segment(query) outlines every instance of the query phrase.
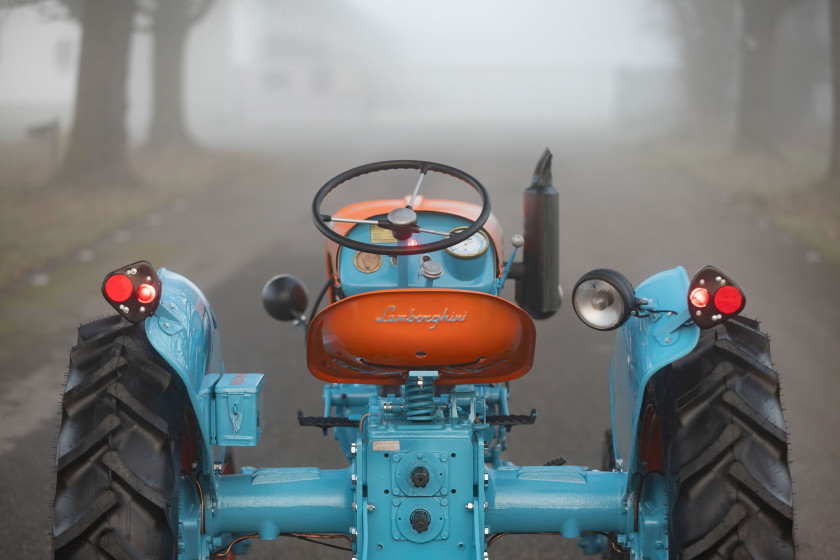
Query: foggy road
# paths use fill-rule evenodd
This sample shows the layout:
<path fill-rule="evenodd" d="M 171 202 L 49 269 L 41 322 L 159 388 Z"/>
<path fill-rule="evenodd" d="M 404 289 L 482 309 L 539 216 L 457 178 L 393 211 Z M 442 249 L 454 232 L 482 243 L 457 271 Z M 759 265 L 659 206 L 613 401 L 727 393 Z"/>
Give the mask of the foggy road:
<path fill-rule="evenodd" d="M 762 329 L 770 333 L 776 369 L 782 374 L 782 395 L 791 436 L 799 560 L 830 557 L 839 541 L 833 523 L 840 486 L 833 469 L 840 459 L 840 443 L 831 433 L 840 422 L 840 383 L 834 353 L 840 334 L 840 302 L 833 296 L 840 281 L 836 265 L 807 262 L 803 247 L 759 217 L 745 213 L 719 193 L 674 170 L 649 164 L 642 150 L 622 144 L 543 131 L 426 131 L 407 141 L 391 142 L 388 133 L 367 145 L 321 147 L 317 152 L 287 144 L 268 168 L 234 185 L 223 185 L 166 208 L 127 227 L 120 243 L 102 240 L 92 263 L 71 263 L 53 270 L 51 283 L 42 293 L 31 287 L 2 302 L 2 313 L 20 322 L 19 332 L 3 342 L 0 358 L 0 491 L 3 501 L 0 541 L 23 558 L 46 557 L 55 411 L 66 366 L 66 349 L 74 342 L 76 325 L 109 312 L 98 291 L 102 276 L 119 265 L 143 258 L 187 276 L 206 292 L 219 321 L 227 372 L 265 372 L 266 429 L 257 449 L 236 449 L 237 465 L 342 467 L 344 460 L 336 443 L 316 429 L 297 427 L 296 411 L 320 415 L 322 384 L 305 370 L 302 330 L 272 321 L 263 310 L 259 295 L 266 280 L 277 273 L 291 273 L 305 281 L 312 299 L 323 283 L 323 240 L 309 218 L 310 199 L 324 182 L 345 169 L 371 161 L 400 158 L 427 159 L 461 168 L 484 182 L 507 238 L 522 231 L 522 190 L 529 185 L 535 162 L 546 145 L 554 152 L 554 184 L 560 193 L 561 283 L 568 297 L 577 278 L 593 268 L 616 268 L 636 285 L 656 272 L 682 264 L 690 274 L 709 263 L 727 272 L 744 288 L 748 301 L 744 314 L 762 321 Z M 589 330 L 576 318 L 568 299 L 555 317 L 539 323 L 535 369 L 512 385 L 511 414 L 539 411 L 537 424 L 513 428 L 506 459 L 520 465 L 541 464 L 556 457 L 598 468 L 603 431 L 609 424 L 609 367 L 614 335 Z M 489 550 L 491 558 L 515 559 L 581 556 L 574 541 L 550 536 L 511 536 L 502 539 Z M 350 558 L 347 553 L 293 540 L 255 543 L 247 558 Z M 403 185 L 382 197 L 408 194 L 412 185 Z"/>

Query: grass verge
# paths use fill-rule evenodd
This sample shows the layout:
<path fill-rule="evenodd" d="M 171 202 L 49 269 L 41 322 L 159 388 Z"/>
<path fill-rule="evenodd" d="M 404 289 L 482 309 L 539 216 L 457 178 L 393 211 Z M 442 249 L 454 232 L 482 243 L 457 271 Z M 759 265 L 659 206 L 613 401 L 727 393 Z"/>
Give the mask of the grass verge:
<path fill-rule="evenodd" d="M 63 187 L 46 183 L 48 165 L 39 159 L 37 151 L 30 146 L 17 144 L 0 146 L 0 184 L 0 289 L 54 259 L 69 254 L 101 236 L 169 201 L 187 196 L 208 186 L 233 179 L 255 164 L 255 158 L 245 155 L 188 149 L 154 153 L 140 151 L 133 154 L 132 161 L 140 184 L 131 187 L 116 185 L 108 189 L 90 189 Z"/>
<path fill-rule="evenodd" d="M 825 161 L 821 151 L 794 151 L 772 156 L 757 154 L 747 155 L 695 147 L 672 146 L 656 155 L 661 164 L 676 165 L 697 177 L 700 181 L 729 193 L 736 202 L 743 204 L 758 214 L 766 216 L 778 227 L 789 232 L 807 246 L 819 252 L 825 260 L 840 264 L 840 183 L 830 184 L 824 181 Z"/>

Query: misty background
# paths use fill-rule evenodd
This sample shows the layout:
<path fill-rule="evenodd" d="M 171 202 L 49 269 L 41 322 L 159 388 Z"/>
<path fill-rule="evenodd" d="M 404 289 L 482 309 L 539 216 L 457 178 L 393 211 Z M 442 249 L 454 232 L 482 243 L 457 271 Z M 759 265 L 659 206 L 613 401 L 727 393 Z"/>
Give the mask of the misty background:
<path fill-rule="evenodd" d="M 279 0 L 0 0 L 0 419 L 0 490 L 7 512 L 0 523 L 0 542 L 12 543 L 23 557 L 45 557 L 49 527 L 56 406 L 78 323 L 108 312 L 99 292 L 102 276 L 117 266 L 141 258 L 187 275 L 207 293 L 220 320 L 226 364 L 234 371 L 266 371 L 267 428 L 259 447 L 236 456 L 257 466 L 336 466 L 343 461 L 333 442 L 295 427 L 294 409 L 319 410 L 320 383 L 306 374 L 301 342 L 264 315 L 258 295 L 266 279 L 282 271 L 298 274 L 315 293 L 323 282 L 323 241 L 307 216 L 315 191 L 337 173 L 366 162 L 398 158 L 429 159 L 464 169 L 486 184 L 507 236 L 522 231 L 521 195 L 544 148 L 554 151 L 554 183 L 561 196 L 561 281 L 567 295 L 582 272 L 603 266 L 619 269 L 635 283 L 660 270 L 683 264 L 690 272 L 712 263 L 739 280 L 749 297 L 748 316 L 758 316 L 772 336 L 791 435 L 800 559 L 830 557 L 839 543 L 833 523 L 840 487 L 834 473 L 840 449 L 830 432 L 840 421 L 836 357 L 840 238 L 840 91 L 840 2 L 827 0 Z M 602 433 L 609 420 L 608 374 L 613 341 L 580 325 L 567 301 L 555 317 L 539 324 L 537 365 L 517 386 L 510 410 L 540 410 L 540 423 L 511 437 L 510 457 L 519 464 L 540 464 L 560 453 L 573 464 L 599 466 Z M 491 557 L 540 558 L 556 553 L 557 538 L 528 536 L 502 539 Z M 252 557 L 343 558 L 285 542 L 254 544 Z M 572 540 L 562 550 L 565 557 L 579 557 Z"/>
<path fill-rule="evenodd" d="M 398 2 L 353 0 L 337 1 L 216 0 L 208 5 L 197 22 L 183 26 L 183 122 L 192 139 L 203 145 L 228 148 L 265 147 L 275 142 L 307 141 L 327 131 L 353 129 L 352 137 L 363 139 L 370 128 L 410 129 L 417 126 L 490 124 L 520 127 L 595 128 L 635 136 L 681 132 L 729 143 L 738 132 L 740 94 L 749 95 L 747 58 L 754 52 L 770 50 L 771 68 L 752 77 L 771 105 L 763 126 L 775 147 L 802 140 L 807 133 L 826 141 L 831 112 L 828 2 L 818 0 L 761 2 L 648 0 L 602 0 L 591 2 Z M 56 122 L 63 137 L 71 128 L 81 45 L 80 21 L 61 3 L 36 3 L 3 11 L 0 21 L 0 140 L 21 141 L 37 125 Z M 133 145 L 149 140 L 154 98 L 154 6 L 135 15 L 127 73 L 125 123 Z M 776 12 L 771 44 L 765 45 L 763 37 L 743 33 L 749 11 Z M 198 0 L 183 0 L 172 4 L 203 4 Z"/>

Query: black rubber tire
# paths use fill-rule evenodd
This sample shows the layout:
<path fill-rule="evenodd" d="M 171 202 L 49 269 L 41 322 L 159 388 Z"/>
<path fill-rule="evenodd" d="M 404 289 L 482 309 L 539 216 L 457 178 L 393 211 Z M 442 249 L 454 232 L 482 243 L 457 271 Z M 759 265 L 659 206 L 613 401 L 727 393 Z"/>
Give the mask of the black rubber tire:
<path fill-rule="evenodd" d="M 53 545 L 55 558 L 90 559 L 109 558 L 152 559 L 171 559 L 177 557 L 180 470 L 186 395 L 178 378 L 148 343 L 142 324 L 134 325 L 114 316 L 80 326 L 77 345 L 71 350 L 69 372 L 62 405 L 62 417 L 56 452 L 57 479 L 53 509 Z"/>
<path fill-rule="evenodd" d="M 788 460 L 787 432 L 780 400 L 779 375 L 772 367 L 768 337 L 759 330 L 757 321 L 735 316 L 727 323 L 702 332 L 697 348 L 688 356 L 672 364 L 656 375 L 649 390 L 660 421 L 666 473 L 674 482 L 670 490 L 669 557 L 673 559 L 723 559 L 789 560 L 795 558 L 792 489 Z"/>

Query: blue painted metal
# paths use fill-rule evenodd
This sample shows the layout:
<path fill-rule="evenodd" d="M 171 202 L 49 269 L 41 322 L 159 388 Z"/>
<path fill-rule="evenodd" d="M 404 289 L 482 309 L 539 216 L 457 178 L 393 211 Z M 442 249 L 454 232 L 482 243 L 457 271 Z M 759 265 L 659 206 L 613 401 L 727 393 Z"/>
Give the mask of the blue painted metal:
<path fill-rule="evenodd" d="M 224 374 L 214 386 L 214 399 L 215 403 L 212 426 L 215 428 L 211 436 L 214 443 L 221 446 L 256 446 L 263 430 L 262 419 L 263 402 L 261 392 L 263 384 L 263 374 Z"/>
<path fill-rule="evenodd" d="M 505 432 L 484 423 L 488 415 L 506 411 L 507 392 L 500 387 L 472 386 L 453 387 L 450 393 L 431 397 L 433 421 L 412 420 L 405 409 L 405 396 L 381 397 L 368 386 L 330 385 L 324 390 L 329 409 L 360 412 L 366 403 L 367 416 L 350 447 L 348 468 L 326 472 L 316 468 L 268 469 L 243 469 L 244 474 L 216 476 L 211 496 L 205 496 L 205 536 L 196 535 L 200 510 L 193 484 L 185 480 L 182 490 L 182 559 L 207 558 L 213 549 L 218 550 L 235 535 L 257 534 L 260 539 L 273 539 L 284 533 L 344 534 L 351 538 L 357 560 L 396 558 L 415 560 L 433 557 L 483 559 L 488 539 L 497 534 L 549 532 L 577 538 L 587 531 L 619 532 L 633 550 L 649 559 L 657 550 L 649 539 L 631 535 L 634 521 L 633 496 L 627 493 L 627 472 L 601 472 L 570 466 L 519 467 L 499 461 L 491 449 L 499 444 L 497 437 Z M 664 513 L 650 504 L 664 503 L 664 488 L 653 483 L 644 486 L 645 496 L 639 518 L 643 534 L 663 535 Z M 419 514 L 427 517 L 428 529 L 418 531 L 411 519 Z M 428 475 L 425 483 L 418 485 L 413 477 L 420 468 Z M 492 440 L 484 445 L 487 433 Z"/>
<path fill-rule="evenodd" d="M 184 383 L 199 425 L 203 452 L 201 458 L 205 472 L 212 470 L 213 456 L 211 445 L 211 417 L 214 386 L 225 372 L 221 354 L 217 322 L 207 299 L 191 281 L 182 276 L 162 268 L 157 272 L 162 283 L 160 304 L 154 315 L 145 320 L 145 328 L 148 339 L 157 352 L 169 363 Z"/>
<path fill-rule="evenodd" d="M 247 470 L 242 475 L 221 475 L 204 463 L 198 480 L 182 479 L 180 559 L 205 559 L 239 535 L 255 533 L 267 540 L 289 532 L 348 534 L 357 559 L 450 557 L 482 560 L 489 536 L 511 532 L 553 532 L 569 537 L 581 536 L 588 551 L 602 550 L 605 541 L 582 533 L 616 531 L 619 540 L 638 558 L 667 559 L 667 481 L 653 475 L 640 484 L 633 438 L 637 430 L 645 383 L 664 365 L 687 354 L 696 344 L 699 330 L 688 322 L 685 298 L 689 278 L 681 268 L 656 275 L 638 287 L 637 296 L 645 299 L 643 317 L 634 317 L 619 331 L 612 377 L 613 420 L 619 459 L 628 458 L 630 467 L 609 474 L 578 467 L 518 467 L 501 460 L 507 429 L 486 424 L 488 415 L 508 415 L 507 388 L 473 385 L 451 387 L 436 396 L 432 387 L 436 372 L 414 372 L 406 387 L 385 388 L 382 397 L 377 386 L 333 384 L 324 387 L 324 414 L 360 420 L 361 428 L 339 428 L 334 431 L 350 463 L 346 469 L 326 472 L 316 468 Z M 262 428 L 259 399 L 263 376 L 224 374 L 214 316 L 203 296 L 188 280 L 162 269 L 163 299 L 160 311 L 145 323 L 150 341 L 184 381 L 198 417 L 206 458 L 215 444 L 255 444 Z M 411 480 L 420 467 L 428 473 L 428 482 L 419 488 Z M 411 517 L 428 516 L 428 529 L 418 532 Z M 196 482 L 204 489 L 203 509 Z M 205 531 L 200 533 L 202 509 Z"/>
<path fill-rule="evenodd" d="M 504 267 L 501 275 L 497 282 L 497 288 L 496 295 L 500 294 L 506 282 L 510 271 L 515 259 L 516 255 L 518 251 L 518 247 L 514 245 L 510 256 Z"/>
<path fill-rule="evenodd" d="M 392 259 L 386 256 L 382 256 L 382 264 L 376 272 L 364 273 L 358 270 L 354 264 L 355 251 L 344 248 L 340 249 L 338 260 L 338 273 L 344 293 L 348 296 L 370 291 L 395 288 L 453 288 L 477 291 L 497 295 L 500 290 L 497 277 L 498 269 L 492 239 L 487 251 L 482 255 L 473 259 L 460 259 L 448 254 L 445 250 L 428 253 L 434 260 L 442 265 L 444 272 L 440 278 L 433 280 L 425 279 L 419 272 L 423 255 L 401 256 L 396 259 L 397 265 L 392 264 Z M 472 223 L 464 218 L 453 215 L 426 213 L 420 212 L 418 216 L 418 226 L 437 231 L 447 231 Z M 350 239 L 370 243 L 370 225 L 360 225 L 352 228 L 347 235 Z M 426 233 L 419 233 L 411 237 L 421 243 L 427 243 L 440 240 L 440 236 Z"/>
<path fill-rule="evenodd" d="M 352 472 L 353 466 L 338 470 L 323 470 L 314 468 L 257 469 L 247 474 L 220 476 L 218 482 L 212 510 L 205 513 L 205 527 L 209 534 L 233 533 L 240 534 L 258 533 L 260 539 L 276 539 L 280 533 L 329 533 L 350 534 L 350 529 L 354 525 Z"/>
<path fill-rule="evenodd" d="M 636 288 L 636 297 L 645 300 L 642 315 L 632 318 L 618 330 L 611 374 L 612 424 L 617 465 L 632 474 L 638 472 L 638 435 L 645 389 L 650 379 L 665 366 L 689 354 L 695 347 L 699 339 L 700 329 L 690 321 L 687 303 L 689 279 L 684 268 L 677 268 L 659 273 L 644 282 Z"/>
<path fill-rule="evenodd" d="M 520 467 L 504 466 L 497 469 L 489 469 L 489 484 L 487 493 L 488 507 L 486 523 L 492 533 L 519 533 L 558 532 L 567 537 L 577 538 L 585 531 L 612 532 L 626 532 L 628 523 L 628 505 L 625 499 L 626 473 L 591 471 L 583 467 L 567 466 Z"/>

